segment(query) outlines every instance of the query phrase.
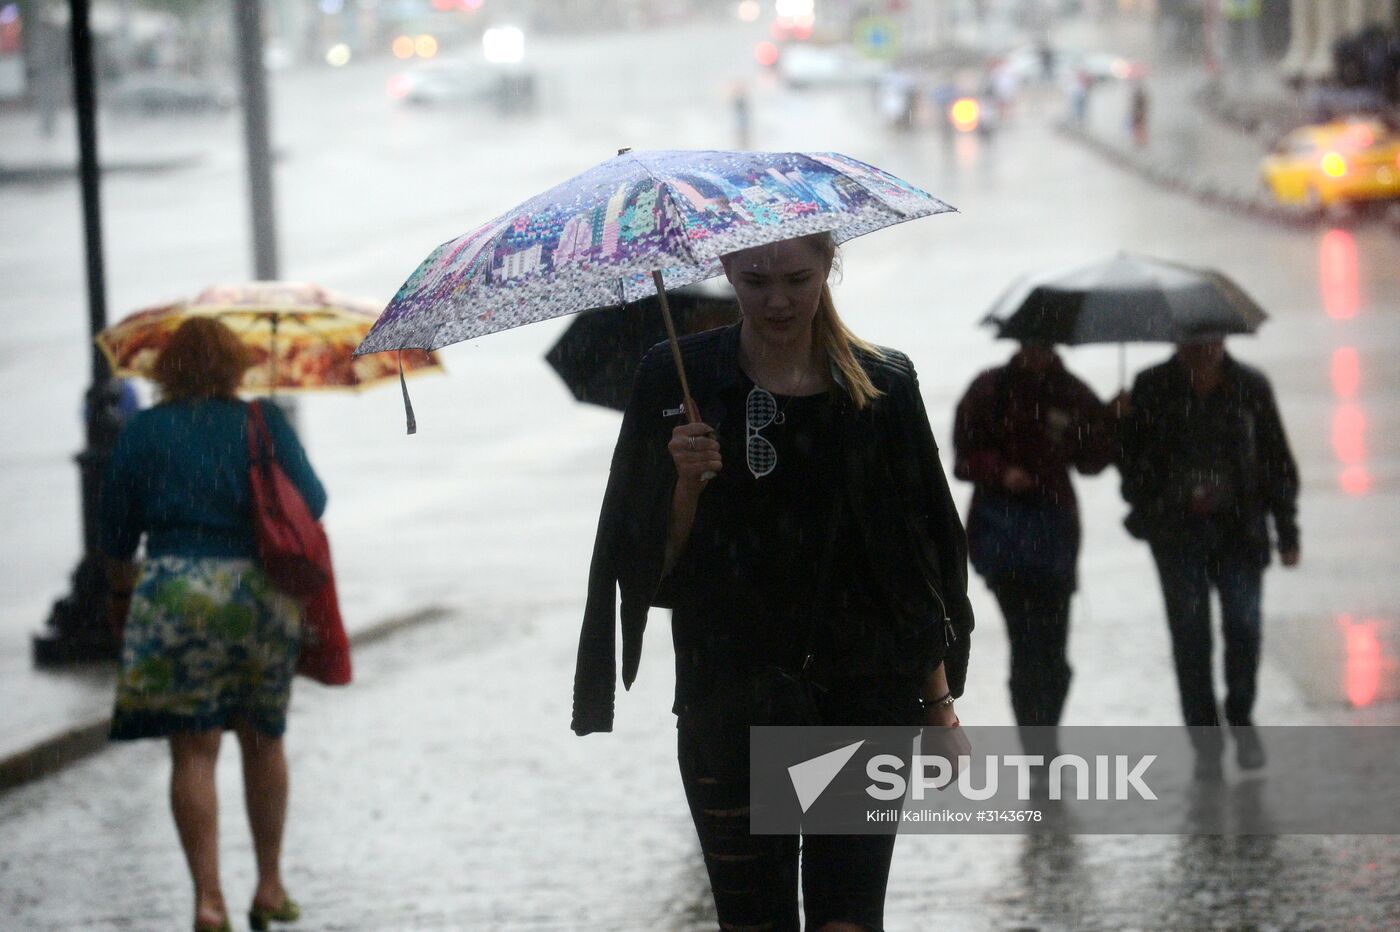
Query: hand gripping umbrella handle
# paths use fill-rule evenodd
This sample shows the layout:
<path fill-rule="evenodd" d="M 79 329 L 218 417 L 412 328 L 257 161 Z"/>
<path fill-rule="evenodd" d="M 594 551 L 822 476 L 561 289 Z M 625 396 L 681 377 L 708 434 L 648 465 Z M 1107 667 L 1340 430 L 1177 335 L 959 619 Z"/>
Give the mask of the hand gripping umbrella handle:
<path fill-rule="evenodd" d="M 670 311 L 662 274 L 659 270 L 653 270 L 652 275 L 672 354 L 683 392 L 683 406 L 690 424 L 695 424 L 701 421 L 698 409 L 691 394 L 675 327 Z M 701 477 L 707 480 L 714 478 L 713 472 L 707 472 Z"/>

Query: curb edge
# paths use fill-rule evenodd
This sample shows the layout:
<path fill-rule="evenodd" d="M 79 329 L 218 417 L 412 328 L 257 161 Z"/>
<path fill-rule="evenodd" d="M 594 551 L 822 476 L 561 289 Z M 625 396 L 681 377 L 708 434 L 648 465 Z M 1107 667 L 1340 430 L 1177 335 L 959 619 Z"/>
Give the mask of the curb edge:
<path fill-rule="evenodd" d="M 106 715 L 72 727 L 0 759 L 0 794 L 57 772 L 107 747 L 111 717 Z M 433 604 L 399 616 L 391 617 L 369 625 L 349 636 L 351 645 L 358 648 L 386 639 L 404 630 L 448 617 L 454 612 L 446 606 Z"/>

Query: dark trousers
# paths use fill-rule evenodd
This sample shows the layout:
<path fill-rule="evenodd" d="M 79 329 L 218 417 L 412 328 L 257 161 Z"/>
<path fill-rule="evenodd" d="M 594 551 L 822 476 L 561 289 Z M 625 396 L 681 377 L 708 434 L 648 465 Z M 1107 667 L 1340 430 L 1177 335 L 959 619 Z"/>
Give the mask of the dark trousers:
<path fill-rule="evenodd" d="M 896 836 L 892 833 L 876 835 L 752 835 L 749 831 L 748 725 L 732 714 L 706 713 L 682 714 L 678 721 L 678 760 L 685 792 L 706 865 L 720 928 L 796 932 L 804 927 L 798 906 L 799 865 L 805 928 L 814 930 L 834 920 L 856 923 L 873 932 L 883 929 L 884 899 Z M 817 724 L 903 726 L 917 720 L 917 685 L 911 681 L 873 690 L 856 685 L 831 685 L 822 693 Z"/>
<path fill-rule="evenodd" d="M 1056 726 L 1060 721 L 1072 677 L 1072 671 L 1067 659 L 1067 644 L 1069 628 L 1070 591 L 1062 585 L 1044 585 L 1025 582 L 997 582 L 992 588 L 1006 622 L 1011 649 L 1010 690 L 1012 707 L 1018 726 Z M 1027 752 L 1051 755 L 1058 753 L 1048 728 L 1022 731 L 1023 746 Z"/>
<path fill-rule="evenodd" d="M 1261 644 L 1262 565 L 1256 554 L 1230 549 L 1226 535 L 1204 535 L 1204 539 L 1187 544 L 1154 542 L 1153 553 L 1162 586 L 1183 713 L 1187 726 L 1219 726 L 1220 718 L 1214 689 L 1212 664 L 1213 644 L 1210 596 L 1212 588 L 1218 592 L 1221 608 L 1226 683 L 1225 720 L 1234 726 L 1251 724 Z M 1197 749 L 1217 750 L 1219 741 L 1201 737 Z"/>

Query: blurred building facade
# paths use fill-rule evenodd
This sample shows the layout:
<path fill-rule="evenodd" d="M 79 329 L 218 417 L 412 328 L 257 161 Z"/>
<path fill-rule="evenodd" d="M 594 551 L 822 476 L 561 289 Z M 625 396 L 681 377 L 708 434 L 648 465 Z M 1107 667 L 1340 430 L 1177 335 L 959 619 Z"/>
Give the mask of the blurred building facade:
<path fill-rule="evenodd" d="M 1290 41 L 1278 69 L 1289 79 L 1314 81 L 1338 78 L 1337 58 L 1338 44 L 1367 32 L 1381 32 L 1393 35 L 1400 20 L 1400 5 L 1393 0 L 1291 0 L 1289 7 Z"/>
<path fill-rule="evenodd" d="M 1318 114 L 1348 110 L 1380 111 L 1400 106 L 1400 0 L 1155 0 L 1160 49 L 1182 61 L 1203 61 L 1207 70 L 1235 85 L 1290 87 L 1303 93 Z"/>

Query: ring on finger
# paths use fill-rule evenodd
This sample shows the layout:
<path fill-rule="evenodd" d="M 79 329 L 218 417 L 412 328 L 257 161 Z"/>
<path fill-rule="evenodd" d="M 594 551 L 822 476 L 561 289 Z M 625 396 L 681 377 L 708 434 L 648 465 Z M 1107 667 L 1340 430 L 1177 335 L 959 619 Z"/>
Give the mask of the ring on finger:
<path fill-rule="evenodd" d="M 689 436 L 687 439 L 687 443 L 688 449 L 693 450 L 696 448 L 696 436 Z"/>

